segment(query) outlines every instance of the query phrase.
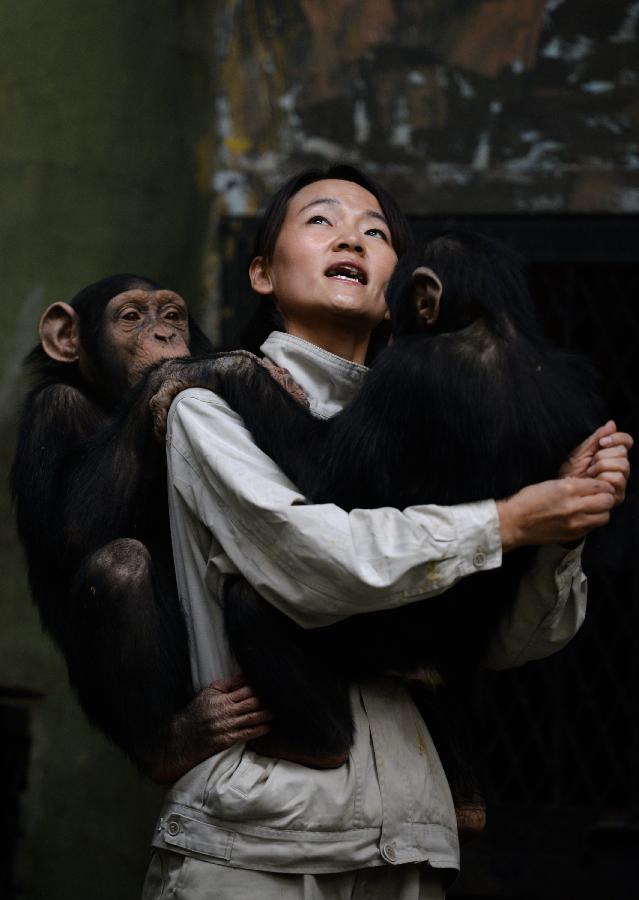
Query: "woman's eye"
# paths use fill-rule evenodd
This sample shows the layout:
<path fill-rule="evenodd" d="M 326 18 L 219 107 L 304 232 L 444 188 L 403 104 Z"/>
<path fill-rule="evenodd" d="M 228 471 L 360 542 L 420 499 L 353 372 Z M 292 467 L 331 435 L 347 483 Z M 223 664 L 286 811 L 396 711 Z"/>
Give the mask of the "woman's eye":
<path fill-rule="evenodd" d="M 384 241 L 389 242 L 389 238 L 385 231 L 379 228 L 371 228 L 366 231 L 366 235 L 372 235 L 377 236 L 383 239 Z"/>
<path fill-rule="evenodd" d="M 330 224 L 324 216 L 320 215 L 314 215 L 308 220 L 308 224 Z"/>

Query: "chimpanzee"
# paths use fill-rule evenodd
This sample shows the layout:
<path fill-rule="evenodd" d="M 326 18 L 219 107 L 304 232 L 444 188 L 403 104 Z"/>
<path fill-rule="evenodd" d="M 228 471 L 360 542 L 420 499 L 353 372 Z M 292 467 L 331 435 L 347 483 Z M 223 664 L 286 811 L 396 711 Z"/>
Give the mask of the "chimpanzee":
<path fill-rule="evenodd" d="M 63 651 L 72 684 L 87 715 L 131 755 L 141 761 L 157 748 L 172 716 L 192 697 L 186 630 L 174 580 L 166 498 L 164 448 L 153 439 L 147 391 L 153 390 L 154 380 L 140 381 L 148 368 L 168 359 L 210 352 L 211 345 L 190 316 L 183 298 L 146 278 L 125 274 L 102 279 L 79 292 L 70 304 L 56 302 L 44 312 L 40 325 L 41 342 L 27 358 L 37 383 L 26 399 L 21 418 L 12 478 L 19 534 L 26 549 L 30 586 L 43 623 Z M 155 377 L 162 382 L 162 366 Z"/>
<path fill-rule="evenodd" d="M 217 360 L 218 391 L 242 417 L 259 447 L 274 460 L 312 502 L 333 502 L 346 509 L 391 506 L 402 508 L 421 503 L 451 504 L 509 495 L 528 484 L 555 477 L 570 451 L 602 422 L 593 373 L 586 362 L 550 346 L 541 335 L 520 259 L 506 247 L 476 233 L 445 233 L 403 258 L 390 283 L 387 296 L 394 341 L 375 362 L 358 396 L 341 412 L 329 420 L 316 419 L 275 382 L 250 354 Z M 393 670 L 404 672 L 426 667 L 449 685 L 468 683 L 485 652 L 489 636 L 513 598 L 532 551 L 528 547 L 508 554 L 500 570 L 465 579 L 438 599 L 419 602 L 403 608 L 357 616 L 321 629 L 304 630 L 261 598 L 240 577 L 226 582 L 225 622 L 230 642 L 243 671 L 272 711 L 279 735 L 301 750 L 340 753 L 352 743 L 352 723 L 347 688 L 348 681 Z"/>

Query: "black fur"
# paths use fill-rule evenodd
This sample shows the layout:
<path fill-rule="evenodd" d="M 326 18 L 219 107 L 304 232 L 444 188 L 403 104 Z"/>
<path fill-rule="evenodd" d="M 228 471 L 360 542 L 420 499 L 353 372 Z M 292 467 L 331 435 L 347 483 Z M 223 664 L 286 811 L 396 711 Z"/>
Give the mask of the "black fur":
<path fill-rule="evenodd" d="M 344 508 L 404 507 L 421 503 L 452 504 L 509 495 L 525 485 L 554 477 L 570 451 L 602 422 L 592 371 L 583 360 L 550 346 L 541 336 L 520 259 L 507 248 L 479 235 L 460 233 L 442 236 L 404 258 L 389 286 L 388 299 L 395 340 L 377 359 L 358 395 L 343 411 L 328 421 L 315 420 L 248 357 L 218 370 L 222 394 L 245 421 L 257 443 L 313 502 L 333 502 Z M 352 724 L 345 686 L 350 680 L 394 670 L 409 671 L 418 665 L 434 666 L 448 684 L 468 682 L 486 650 L 489 636 L 511 601 L 533 551 L 527 548 L 508 554 L 501 569 L 467 578 L 441 596 L 389 611 L 357 616 L 322 629 L 304 630 L 258 596 L 241 578 L 228 585 L 225 607 L 226 625 L 232 646 L 247 678 L 274 714 L 278 730 L 294 746 L 306 752 L 340 752 L 352 742 Z M 418 264 L 435 269 L 444 284 L 441 316 L 429 331 L 419 325 L 410 275 Z"/>
<path fill-rule="evenodd" d="M 145 382 L 130 390 L 124 372 L 112 372 L 104 359 L 109 356 L 102 330 L 105 307 L 111 297 L 134 286 L 158 287 L 145 279 L 126 275 L 105 279 L 83 290 L 72 302 L 80 318 L 82 344 L 101 379 L 96 386 L 85 381 L 77 364 L 51 361 L 39 344 L 28 359 L 35 383 L 23 406 L 11 478 L 19 534 L 25 547 L 31 591 L 44 625 L 64 653 L 71 683 L 88 717 L 135 759 L 153 758 L 161 751 L 169 720 L 192 695 L 186 629 L 175 585 L 166 500 L 164 447 L 153 439 L 148 402 L 171 363 L 165 363 Z M 190 318 L 190 349 L 197 353 L 210 352 L 210 343 Z"/>

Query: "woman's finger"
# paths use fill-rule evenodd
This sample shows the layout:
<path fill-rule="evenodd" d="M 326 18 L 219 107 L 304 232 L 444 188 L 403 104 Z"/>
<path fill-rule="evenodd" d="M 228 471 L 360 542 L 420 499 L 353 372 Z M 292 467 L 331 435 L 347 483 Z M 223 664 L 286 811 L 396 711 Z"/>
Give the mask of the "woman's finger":
<path fill-rule="evenodd" d="M 600 446 L 603 448 L 614 446 L 623 446 L 628 449 L 632 448 L 634 441 L 631 435 L 627 433 L 615 431 L 614 433 L 602 436 L 599 441 Z"/>
<path fill-rule="evenodd" d="M 596 461 L 588 470 L 586 474 L 589 477 L 596 477 L 607 471 L 620 473 L 628 476 L 630 471 L 630 465 L 626 457 L 615 457 Z"/>

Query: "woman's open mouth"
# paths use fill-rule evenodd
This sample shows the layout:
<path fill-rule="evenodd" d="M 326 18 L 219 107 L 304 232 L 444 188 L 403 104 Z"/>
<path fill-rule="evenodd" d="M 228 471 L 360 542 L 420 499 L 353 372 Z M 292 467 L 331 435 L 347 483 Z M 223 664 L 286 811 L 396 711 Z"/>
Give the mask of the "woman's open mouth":
<path fill-rule="evenodd" d="M 355 283 L 367 285 L 367 277 L 363 269 L 353 264 L 347 263 L 338 263 L 326 269 L 325 277 L 335 278 L 339 280 L 351 283 Z"/>

